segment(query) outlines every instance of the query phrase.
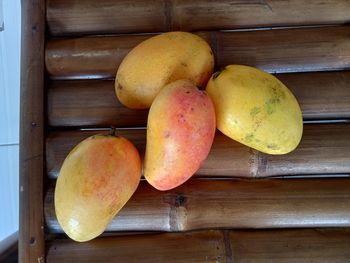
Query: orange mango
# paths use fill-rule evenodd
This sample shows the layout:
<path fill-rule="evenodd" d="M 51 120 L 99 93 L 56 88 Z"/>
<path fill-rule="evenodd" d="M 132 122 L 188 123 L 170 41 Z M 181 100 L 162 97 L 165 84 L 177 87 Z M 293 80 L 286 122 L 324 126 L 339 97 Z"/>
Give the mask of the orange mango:
<path fill-rule="evenodd" d="M 58 221 L 65 233 L 72 239 L 76 241 L 87 241 L 96 237 L 102 233 L 112 219 L 130 198 L 135 191 L 139 183 L 141 175 L 141 159 L 137 150 L 133 144 L 123 137 L 118 137 L 110 135 L 95 135 L 84 140 L 73 149 L 66 158 L 63 164 L 58 177 L 56 185 L 54 198 L 55 210 Z"/>
<path fill-rule="evenodd" d="M 204 88 L 213 71 L 214 61 L 212 50 L 205 40 L 198 36 L 187 32 L 168 32 L 150 38 L 144 41 L 131 50 L 123 60 L 116 75 L 115 86 L 116 93 L 118 98 L 122 104 L 130 108 L 137 109 L 145 109 L 150 107 L 154 99 L 160 90 L 167 84 L 180 79 L 187 79 L 191 81 L 196 85 Z"/>

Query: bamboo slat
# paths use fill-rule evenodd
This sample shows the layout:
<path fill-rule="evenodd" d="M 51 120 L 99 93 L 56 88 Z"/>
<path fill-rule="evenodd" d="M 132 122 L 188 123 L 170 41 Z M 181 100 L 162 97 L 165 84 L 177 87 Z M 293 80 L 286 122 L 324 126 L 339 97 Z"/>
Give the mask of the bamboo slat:
<path fill-rule="evenodd" d="M 350 178 L 332 179 L 284 179 L 238 180 L 214 180 L 194 179 L 173 190 L 162 192 L 157 190 L 144 181 L 140 183 L 138 190 L 107 227 L 106 232 L 119 231 L 182 231 L 221 228 L 278 228 L 301 227 L 350 227 Z M 62 231 L 55 216 L 53 201 L 53 188 L 46 194 L 45 205 L 45 215 L 48 232 L 61 233 Z"/>
<path fill-rule="evenodd" d="M 130 50 L 130 49 L 149 37 L 150 36 L 134 35 L 127 35 L 125 36 L 114 37 L 106 36 L 83 38 L 72 38 L 52 40 L 47 42 L 45 59 L 47 71 L 52 77 L 64 79 L 82 79 L 115 78 L 116 70 L 122 60 Z"/>
<path fill-rule="evenodd" d="M 198 177 L 263 177 L 281 175 L 336 174 L 350 174 L 350 124 L 305 124 L 302 141 L 294 152 L 284 155 L 268 155 L 251 149 L 239 143 L 232 140 L 219 132 L 216 134 L 210 154 L 197 173 Z M 85 138 L 100 132 L 94 131 L 72 131 L 66 132 L 58 131 L 49 133 L 46 142 L 46 166 L 48 176 L 52 179 L 57 178 L 59 171 L 64 159 L 72 148 Z M 136 130 L 117 130 L 117 134 L 127 138 L 133 142 L 143 157 L 146 141 L 146 130 L 142 129 Z"/>
<path fill-rule="evenodd" d="M 20 122 L 20 133 L 19 190 L 19 209 L 20 213 L 19 220 L 19 262 L 23 263 L 40 262 L 44 262 L 45 248 L 43 208 L 44 176 L 44 76 L 45 14 L 45 0 L 38 0 L 36 1 L 22 1 L 21 9 L 22 13 L 21 59 Z"/>
<path fill-rule="evenodd" d="M 50 126 L 103 127 L 108 127 L 112 125 L 116 127 L 122 127 L 145 126 L 147 121 L 148 110 L 132 110 L 127 108 L 120 103 L 116 96 L 114 86 L 114 81 L 88 80 L 89 81 L 55 81 L 50 84 L 48 91 L 47 103 L 48 119 L 48 123 Z"/>
<path fill-rule="evenodd" d="M 185 233 L 169 233 L 99 238 L 86 243 L 79 243 L 68 240 L 55 240 L 48 246 L 47 259 L 48 263 L 64 262 L 69 263 L 82 262 L 86 263 L 99 262 L 146 262 L 154 263 L 161 262 L 177 263 L 200 262 L 223 262 L 230 263 L 234 262 L 263 263 L 277 262 L 282 263 L 308 263 L 312 262 L 325 263 L 333 262 L 342 263 L 347 263 L 350 257 L 350 229 L 292 229 L 294 230 L 272 230 L 246 231 L 238 230 L 222 231 L 214 230 Z"/>
<path fill-rule="evenodd" d="M 146 126 L 147 120 L 147 110 L 131 110 L 123 106 L 118 100 L 115 94 L 114 81 L 100 80 L 77 80 L 75 81 L 52 81 L 48 89 L 48 102 L 47 106 L 48 114 L 48 125 L 55 127 L 69 126 L 82 127 L 107 127 L 112 126 L 119 127 Z M 304 119 L 343 119 L 350 118 L 350 71 L 340 71 L 338 72 L 323 72 L 307 73 L 277 74 L 276 76 L 287 85 L 294 94 L 299 102 L 302 110 Z"/>
<path fill-rule="evenodd" d="M 350 30 L 350 26 L 342 26 L 338 27 L 305 28 L 301 29 L 286 29 L 248 32 L 223 33 L 219 34 L 217 42 L 217 63 L 220 67 L 234 63 L 254 66 L 273 73 L 319 71 L 345 69 L 350 67 L 350 40 L 349 36 Z"/>
<path fill-rule="evenodd" d="M 298 72 L 346 69 L 350 67 L 350 41 L 349 36 L 350 26 L 339 26 L 337 27 L 326 27 L 252 31 L 244 32 L 203 32 L 197 33 L 210 43 L 217 59 L 217 69 L 230 64 L 243 64 L 257 67 L 267 71 L 280 73 L 287 72 Z M 48 42 L 46 48 L 46 64 L 47 70 L 51 77 L 61 79 L 114 78 L 120 62 L 130 49 L 151 35 L 122 35 L 120 36 L 77 38 L 54 40 Z"/>
<path fill-rule="evenodd" d="M 56 240 L 49 246 L 48 253 L 47 263 L 54 262 L 97 262 L 150 262 L 154 263 L 173 262 L 224 262 L 225 258 L 225 253 L 222 235 L 219 231 L 208 231 L 207 232 L 180 234 L 169 234 L 161 235 L 157 234 L 149 235 L 125 236 L 119 238 L 113 237 L 103 238 L 99 238 L 91 242 L 83 243 L 77 243 L 67 240 Z"/>
<path fill-rule="evenodd" d="M 93 0 L 47 0 L 47 18 L 49 31 L 53 36 L 80 34 L 102 34 L 140 32 L 154 32 L 176 30 L 183 30 L 187 31 L 198 30 L 243 28 L 271 26 L 302 25 L 329 24 L 341 24 L 349 21 L 350 3 L 346 0 L 335 0 L 331 1 L 313 0 L 305 1 L 301 0 L 285 1 L 272 0 L 260 1 L 217 1 L 203 0 L 192 2 L 181 0 L 171 0 L 167 1 L 157 0 L 151 2 L 143 0 L 125 1 L 102 0 L 97 2 Z"/>
<path fill-rule="evenodd" d="M 315 262 L 319 263 L 336 262 L 347 262 L 350 255 L 349 245 L 350 247 L 350 233 L 349 229 L 307 229 L 305 230 L 250 231 L 234 231 L 230 232 L 230 242 L 232 250 L 233 262 L 237 262 L 266 263 L 271 261 L 281 263 L 308 263 Z"/>

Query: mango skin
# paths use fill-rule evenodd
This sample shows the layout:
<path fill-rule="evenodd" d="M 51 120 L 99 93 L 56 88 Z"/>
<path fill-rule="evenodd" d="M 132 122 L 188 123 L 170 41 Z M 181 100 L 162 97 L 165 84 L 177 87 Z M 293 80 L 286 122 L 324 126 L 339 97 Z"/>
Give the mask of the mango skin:
<path fill-rule="evenodd" d="M 102 233 L 112 219 L 130 198 L 135 191 L 139 183 L 141 175 L 141 159 L 137 150 L 131 142 L 124 138 L 107 135 L 96 135 L 86 139 L 76 146 L 69 154 L 66 158 L 63 164 L 56 184 L 54 200 L 55 206 L 55 210 L 58 221 L 64 231 L 71 239 L 81 242 L 90 240 L 96 237 Z"/>
<path fill-rule="evenodd" d="M 133 109 L 145 109 L 150 107 L 154 99 L 160 90 L 167 84 L 180 79 L 188 79 L 198 86 L 205 88 L 206 84 L 213 72 L 214 62 L 213 52 L 207 42 L 198 36 L 187 32 L 170 32 L 152 37 L 142 42 L 129 52 L 120 65 L 116 75 L 115 86 L 116 93 L 118 98 L 123 105 Z"/>
<path fill-rule="evenodd" d="M 237 65 L 231 65 L 226 67 L 223 71 L 215 73 L 209 81 L 206 89 L 215 106 L 217 122 L 217 128 L 227 136 L 241 143 L 265 153 L 272 154 L 285 154 L 294 150 L 300 142 L 303 131 L 303 123 L 301 109 L 296 99 L 289 89 L 280 81 L 272 75 L 252 67 Z"/>
<path fill-rule="evenodd" d="M 214 137 L 216 128 L 214 107 L 206 92 L 200 90 L 187 80 L 179 80 L 165 86 L 157 96 L 150 109 L 148 120 L 147 133 L 147 139 L 144 169 L 144 176 L 150 184 L 159 190 L 168 190 L 176 187 L 180 185 L 190 178 L 198 169 L 209 153 Z"/>

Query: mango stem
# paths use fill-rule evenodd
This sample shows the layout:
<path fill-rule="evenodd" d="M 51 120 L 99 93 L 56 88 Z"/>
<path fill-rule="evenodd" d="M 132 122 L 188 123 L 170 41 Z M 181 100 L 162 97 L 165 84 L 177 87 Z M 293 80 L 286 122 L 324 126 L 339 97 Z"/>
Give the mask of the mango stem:
<path fill-rule="evenodd" d="M 118 137 L 116 133 L 116 128 L 113 126 L 110 127 L 110 131 L 109 135 L 111 136 Z"/>

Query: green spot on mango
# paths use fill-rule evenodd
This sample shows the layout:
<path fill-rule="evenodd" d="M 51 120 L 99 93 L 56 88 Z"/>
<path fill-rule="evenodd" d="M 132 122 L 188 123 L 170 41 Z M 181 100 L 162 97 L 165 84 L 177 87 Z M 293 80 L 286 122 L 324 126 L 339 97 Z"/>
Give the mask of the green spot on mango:
<path fill-rule="evenodd" d="M 273 103 L 269 100 L 265 102 L 265 109 L 268 115 L 270 115 L 274 112 Z"/>
<path fill-rule="evenodd" d="M 285 95 L 286 96 L 284 92 L 281 88 L 280 84 L 275 84 L 274 86 L 270 86 L 272 93 L 272 97 L 265 101 L 265 109 L 268 115 L 271 115 L 275 110 L 275 106 L 280 103 L 282 99 L 285 99 Z"/>
<path fill-rule="evenodd" d="M 244 139 L 245 141 L 249 143 L 250 142 L 254 139 L 254 134 L 252 133 L 250 133 L 246 135 Z"/>
<path fill-rule="evenodd" d="M 255 116 L 261 112 L 261 108 L 259 107 L 255 107 L 251 109 L 250 112 L 250 116 L 254 118 Z"/>

